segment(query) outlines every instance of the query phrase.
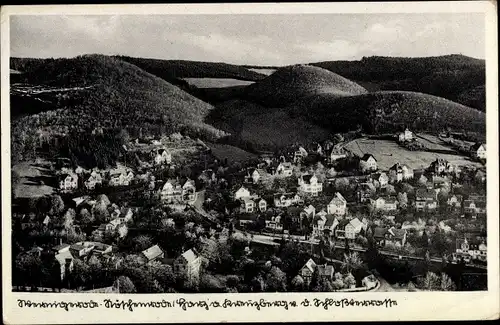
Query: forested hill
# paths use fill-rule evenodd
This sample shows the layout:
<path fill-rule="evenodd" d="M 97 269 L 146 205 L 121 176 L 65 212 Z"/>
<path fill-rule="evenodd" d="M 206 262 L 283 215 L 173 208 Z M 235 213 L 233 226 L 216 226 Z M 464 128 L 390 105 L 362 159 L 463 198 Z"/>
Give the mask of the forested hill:
<path fill-rule="evenodd" d="M 351 80 L 359 83 L 370 91 L 387 90 L 403 90 L 421 92 L 445 98 L 480 110 L 485 111 L 485 61 L 461 55 L 447 55 L 443 56 L 414 58 L 390 57 L 366 57 L 358 61 L 331 61 L 319 62 L 311 64 L 331 71 Z"/>
<path fill-rule="evenodd" d="M 216 62 L 186 61 L 188 60 L 167 60 L 155 59 L 139 58 L 123 56 L 117 56 L 118 59 L 131 63 L 148 72 L 170 82 L 182 78 L 232 78 L 241 80 L 256 81 L 266 78 L 265 75 L 249 70 L 242 66 Z"/>
<path fill-rule="evenodd" d="M 13 120 L 13 148 L 25 153 L 28 145 L 37 141 L 25 141 L 32 137 L 37 139 L 51 139 L 56 136 L 82 137 L 98 130 L 127 130 L 131 135 L 166 134 L 179 131 L 195 137 L 216 139 L 224 133 L 205 123 L 204 118 L 213 107 L 160 78 L 144 71 L 134 65 L 109 56 L 95 55 L 85 55 L 70 59 L 57 59 L 37 60 L 13 59 L 11 68 L 22 71 L 21 84 L 13 84 L 11 90 L 11 98 L 18 96 L 15 91 L 17 86 L 22 88 L 25 96 L 38 97 L 42 92 L 45 96 L 44 101 L 50 103 L 34 114 L 23 114 L 27 107 L 22 105 L 14 106 L 15 100 L 10 110 L 20 117 Z M 49 93 L 58 98 L 48 101 Z"/>

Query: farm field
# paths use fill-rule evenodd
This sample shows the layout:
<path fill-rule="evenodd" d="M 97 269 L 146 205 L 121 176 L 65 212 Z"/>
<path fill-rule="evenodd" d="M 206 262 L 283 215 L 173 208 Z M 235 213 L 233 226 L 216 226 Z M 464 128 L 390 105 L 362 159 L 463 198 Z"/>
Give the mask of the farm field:
<path fill-rule="evenodd" d="M 470 160 L 469 158 L 456 153 L 450 148 L 440 144 L 431 142 L 432 138 L 425 139 L 419 138 L 421 141 L 430 146 L 430 149 L 436 151 L 410 151 L 398 145 L 395 141 L 364 138 L 360 138 L 352 141 L 345 144 L 344 148 L 357 155 L 361 156 L 366 153 L 372 154 L 377 160 L 379 168 L 383 170 L 387 170 L 397 162 L 404 163 L 414 169 L 427 168 L 430 163 L 438 158 L 447 159 L 450 163 L 462 166 L 468 165 L 469 166 L 481 167 L 481 164 Z"/>
<path fill-rule="evenodd" d="M 266 75 L 270 75 L 276 71 L 276 69 L 257 68 L 249 68 L 248 70 L 252 71 Z"/>
<path fill-rule="evenodd" d="M 246 86 L 254 83 L 253 81 L 249 81 L 229 78 L 183 78 L 187 83 L 198 88 L 224 88 L 238 86 Z"/>
<path fill-rule="evenodd" d="M 22 198 L 39 197 L 53 194 L 54 189 L 51 185 L 55 180 L 48 166 L 49 162 L 43 162 L 39 161 L 25 162 L 12 166 L 12 170 L 19 175 L 19 180 L 13 189 L 14 196 L 18 198 Z"/>

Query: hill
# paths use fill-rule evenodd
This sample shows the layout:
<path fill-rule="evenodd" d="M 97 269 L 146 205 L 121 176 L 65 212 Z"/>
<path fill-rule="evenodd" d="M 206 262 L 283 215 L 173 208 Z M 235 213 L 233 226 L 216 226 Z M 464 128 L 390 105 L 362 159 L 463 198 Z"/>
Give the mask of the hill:
<path fill-rule="evenodd" d="M 249 151 L 272 150 L 285 147 L 295 143 L 308 143 L 326 139 L 329 133 L 323 128 L 308 122 L 304 117 L 300 117 L 293 118 L 285 109 L 279 108 L 269 108 L 253 103 L 242 100 L 232 100 L 217 105 L 215 109 L 210 112 L 206 120 L 209 123 L 220 129 L 232 134 L 227 143 L 238 146 Z"/>
<path fill-rule="evenodd" d="M 485 107 L 485 92 L 481 90 L 485 83 L 485 61 L 461 55 L 444 55 L 446 56 L 412 58 L 390 57 L 366 57 L 358 61 L 330 61 L 311 63 L 311 65 L 317 66 L 339 74 L 364 86 L 371 91 L 386 90 L 400 90 L 420 92 L 442 97 L 484 111 Z"/>
<path fill-rule="evenodd" d="M 252 71 L 241 66 L 224 63 L 214 62 L 189 61 L 183 60 L 168 60 L 154 59 L 138 58 L 123 56 L 116 56 L 120 60 L 131 63 L 146 71 L 155 75 L 165 80 L 170 81 L 182 78 L 227 78 L 251 81 L 257 81 L 265 78 L 265 75 Z"/>
<path fill-rule="evenodd" d="M 70 147 L 65 150 L 76 150 L 80 147 L 86 147 L 81 142 L 97 134 L 95 141 L 113 142 L 106 135 L 112 136 L 126 130 L 132 136 L 143 136 L 177 132 L 182 132 L 192 136 L 214 140 L 225 134 L 202 121 L 213 107 L 160 78 L 144 71 L 129 63 L 110 57 L 99 55 L 86 55 L 70 59 L 27 60 L 16 58 L 14 66 L 22 72 L 22 85 L 11 85 L 11 96 L 18 97 L 20 88 L 24 98 L 38 98 L 43 94 L 44 104 L 35 112 L 26 110 L 24 106 L 17 107 L 15 103 L 24 101 L 13 101 L 12 112 L 16 112 L 12 122 L 13 146 L 21 156 L 32 151 L 37 142 L 53 143 L 55 137 L 63 137 L 64 141 L 56 141 Z M 58 148 L 51 146 L 53 150 Z"/>
<path fill-rule="evenodd" d="M 355 129 L 361 126 L 365 132 L 374 133 L 394 132 L 402 127 L 407 126 L 415 130 L 439 131 L 448 127 L 455 130 L 473 131 L 483 133 L 485 132 L 485 114 L 475 109 L 438 97 L 421 93 L 400 91 L 383 91 L 347 97 L 340 97 L 327 93 L 309 96 L 296 103 L 288 108 L 290 114 L 304 117 L 308 120 L 334 132 L 341 132 Z"/>
<path fill-rule="evenodd" d="M 251 85 L 246 88 L 246 97 L 251 101 L 270 107 L 283 107 L 288 105 L 303 97 L 313 94 L 324 93 L 334 94 L 337 96 L 343 96 L 356 95 L 366 93 L 365 89 L 357 84 L 341 76 L 321 68 L 305 65 L 295 65 L 282 68 L 278 70 L 263 80 Z"/>

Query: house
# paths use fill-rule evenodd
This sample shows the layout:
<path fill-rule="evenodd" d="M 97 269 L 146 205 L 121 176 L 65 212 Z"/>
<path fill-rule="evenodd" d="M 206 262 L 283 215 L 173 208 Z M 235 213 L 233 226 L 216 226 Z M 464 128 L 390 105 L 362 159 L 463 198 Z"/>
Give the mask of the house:
<path fill-rule="evenodd" d="M 199 277 L 202 259 L 200 257 L 193 249 L 189 249 L 182 254 L 174 261 L 173 266 L 174 272 L 177 274 L 182 274 L 186 276 L 189 281 L 196 281 Z"/>
<path fill-rule="evenodd" d="M 298 180 L 299 188 L 298 187 L 299 192 L 308 194 L 313 196 L 317 196 L 323 189 L 323 184 L 320 182 L 318 182 L 318 178 L 313 174 L 313 175 L 306 174 L 301 176 Z"/>
<path fill-rule="evenodd" d="M 312 279 L 312 276 L 316 268 L 316 263 L 311 259 L 309 259 L 300 270 L 299 273 L 299 274 L 304 280 L 304 282 L 308 287 Z"/>
<path fill-rule="evenodd" d="M 43 220 L 42 224 L 47 227 L 50 223 L 51 222 L 51 218 L 49 216 L 45 216 L 44 220 Z"/>
<path fill-rule="evenodd" d="M 388 212 L 391 211 L 397 210 L 398 203 L 397 199 L 390 197 L 379 197 L 375 199 L 370 199 L 371 204 L 374 209 L 375 210 L 379 210 Z"/>
<path fill-rule="evenodd" d="M 334 215 L 321 213 L 318 213 L 313 219 L 312 225 L 313 225 L 312 237 L 321 237 L 324 235 L 330 236 L 335 234 L 335 229 L 339 223 L 338 219 Z"/>
<path fill-rule="evenodd" d="M 453 208 L 459 208 L 462 206 L 462 202 L 463 198 L 462 195 L 458 195 L 454 194 L 450 196 L 449 196 L 447 200 L 448 207 L 449 206 Z"/>
<path fill-rule="evenodd" d="M 146 265 L 147 264 L 163 259 L 165 255 L 161 248 L 157 245 L 155 245 L 141 252 L 142 255 L 145 260 Z"/>
<path fill-rule="evenodd" d="M 475 200 L 468 198 L 470 199 L 464 200 L 463 206 L 464 204 L 464 213 L 471 216 L 485 215 L 486 213 L 486 202 L 481 200 Z"/>
<path fill-rule="evenodd" d="M 263 212 L 267 210 L 267 204 L 266 200 L 262 199 L 261 198 L 258 202 L 258 208 L 260 212 Z"/>
<path fill-rule="evenodd" d="M 400 182 L 404 180 L 410 179 L 414 177 L 414 173 L 412 168 L 405 164 L 396 163 L 396 164 L 392 166 L 389 170 L 389 180 L 391 183 Z"/>
<path fill-rule="evenodd" d="M 234 196 L 236 201 L 242 198 L 247 198 L 251 197 L 250 192 L 244 187 L 242 187 L 236 191 Z"/>
<path fill-rule="evenodd" d="M 240 213 L 252 213 L 255 211 L 256 205 L 253 199 L 252 199 L 248 197 L 244 197 L 240 199 L 241 203 L 240 208 Z"/>
<path fill-rule="evenodd" d="M 414 139 L 413 134 L 407 127 L 403 132 L 398 133 L 398 141 L 402 143 L 404 142 L 411 141 Z"/>
<path fill-rule="evenodd" d="M 259 215 L 255 214 L 246 213 L 239 216 L 239 223 L 240 227 L 246 227 L 246 225 L 251 224 L 257 221 L 258 220 L 258 216 Z"/>
<path fill-rule="evenodd" d="M 70 251 L 72 255 L 78 258 L 80 258 L 90 254 L 93 250 L 96 247 L 90 242 L 78 242 L 70 246 Z"/>
<path fill-rule="evenodd" d="M 134 173 L 130 170 L 118 169 L 109 172 L 109 185 L 112 186 L 129 186 L 134 177 Z"/>
<path fill-rule="evenodd" d="M 119 219 L 121 223 L 127 223 L 131 221 L 133 217 L 133 211 L 131 208 L 127 207 L 122 207 L 121 211 L 120 209 L 120 214 Z"/>
<path fill-rule="evenodd" d="M 154 159 L 154 163 L 155 165 L 170 164 L 172 160 L 172 156 L 170 152 L 168 150 L 164 149 L 160 149 L 158 150 L 154 150 L 152 153 L 152 155 Z"/>
<path fill-rule="evenodd" d="M 303 200 L 299 194 L 287 193 L 281 193 L 283 194 L 278 194 L 274 195 L 274 205 L 277 207 L 288 207 L 292 205 L 296 205 L 304 203 L 303 202 Z"/>
<path fill-rule="evenodd" d="M 441 158 L 437 158 L 436 160 L 431 163 L 430 167 L 430 171 L 431 171 L 439 175 L 440 174 L 442 174 L 446 172 L 452 172 L 453 170 L 453 166 L 446 160 Z"/>
<path fill-rule="evenodd" d="M 281 162 L 276 168 L 275 173 L 276 175 L 281 176 L 287 177 L 292 176 L 293 172 L 293 166 L 291 163 L 287 162 Z"/>
<path fill-rule="evenodd" d="M 335 192 L 334 196 L 327 206 L 327 213 L 330 214 L 338 215 L 343 216 L 346 214 L 347 206 L 347 202 L 343 196 L 339 192 Z"/>
<path fill-rule="evenodd" d="M 170 203 L 174 202 L 175 201 L 181 201 L 182 199 L 183 189 L 179 183 L 176 179 L 170 179 L 165 182 L 165 183 L 161 189 L 160 194 L 160 199 L 165 202 Z"/>
<path fill-rule="evenodd" d="M 302 147 L 300 147 L 295 151 L 294 152 L 294 159 L 293 157 L 294 163 L 298 163 L 302 161 L 302 160 L 308 156 L 308 152 Z"/>
<path fill-rule="evenodd" d="M 311 205 L 310 205 L 306 207 L 302 209 L 303 210 L 299 213 L 300 219 L 301 222 L 304 218 L 311 220 L 315 217 L 316 211 L 315 207 Z"/>
<path fill-rule="evenodd" d="M 59 265 L 58 271 L 57 271 L 59 276 L 60 276 L 61 281 L 65 279 L 69 274 L 73 272 L 74 266 L 74 259 L 70 251 L 69 250 L 69 246 L 68 244 L 68 249 L 60 252 L 55 255 L 54 257 L 56 261 Z"/>
<path fill-rule="evenodd" d="M 471 155 L 471 157 L 478 159 L 486 159 L 487 152 L 486 151 L 486 144 L 479 143 L 475 143 L 475 144 L 471 146 L 469 150 Z"/>
<path fill-rule="evenodd" d="M 188 202 L 192 202 L 195 200 L 196 194 L 196 188 L 195 183 L 193 180 L 187 179 L 182 187 L 182 200 Z"/>
<path fill-rule="evenodd" d="M 112 220 L 105 225 L 105 231 L 108 232 L 114 232 L 118 226 L 122 223 L 119 218 L 117 218 Z"/>
<path fill-rule="evenodd" d="M 385 172 L 378 172 L 380 173 L 376 173 L 372 174 L 370 178 L 374 181 L 377 181 L 379 184 L 381 188 L 385 188 L 388 184 L 389 180 L 389 178 Z"/>
<path fill-rule="evenodd" d="M 374 193 L 376 192 L 376 189 L 373 183 L 366 182 L 364 183 L 359 183 L 357 186 L 356 192 L 356 196 L 359 202 L 362 203 L 369 201 Z"/>
<path fill-rule="evenodd" d="M 254 169 L 252 173 L 251 172 L 251 177 L 253 181 L 253 183 L 257 183 L 260 181 L 261 181 L 267 177 L 267 173 L 262 169 Z"/>
<path fill-rule="evenodd" d="M 336 146 L 332 149 L 332 150 L 330 154 L 330 162 L 334 162 L 337 160 L 347 157 L 347 152 L 342 147 Z"/>
<path fill-rule="evenodd" d="M 318 276 L 322 278 L 330 280 L 330 281 L 333 280 L 334 274 L 334 267 L 331 265 L 323 264 L 325 265 L 317 265 L 318 271 Z"/>
<path fill-rule="evenodd" d="M 266 228 L 271 229 L 277 231 L 282 231 L 283 229 L 282 219 L 281 216 L 277 215 L 279 216 L 271 216 L 270 218 L 266 218 L 265 222 Z"/>
<path fill-rule="evenodd" d="M 462 258 L 468 262 L 471 260 L 479 260 L 485 262 L 487 259 L 487 248 L 486 244 L 484 240 L 468 239 L 466 237 L 462 239 L 457 239 L 456 248 L 456 255 L 458 258 Z"/>
<path fill-rule="evenodd" d="M 77 174 L 71 173 L 64 173 L 66 174 L 61 174 L 59 177 L 59 189 L 63 190 L 64 191 L 69 191 L 74 190 L 78 188 L 78 178 Z"/>
<path fill-rule="evenodd" d="M 399 245 L 404 246 L 406 242 L 407 234 L 407 229 L 397 229 L 393 227 L 389 228 L 381 227 L 375 227 L 373 234 L 374 239 L 377 244 L 381 246 L 385 246 L 388 242 Z"/>
<path fill-rule="evenodd" d="M 438 209 L 437 208 L 438 204 L 437 199 L 437 193 L 435 190 L 431 190 L 427 188 L 420 188 L 416 190 L 415 199 L 415 206 L 417 211 L 432 210 Z"/>
<path fill-rule="evenodd" d="M 102 183 L 102 177 L 100 173 L 96 171 L 92 171 L 90 175 L 88 177 L 84 182 L 84 185 L 86 189 L 91 190 L 95 189 L 96 185 L 101 185 Z"/>
<path fill-rule="evenodd" d="M 373 155 L 369 154 L 364 154 L 361 158 L 359 162 L 359 167 L 361 171 L 361 172 L 365 173 L 373 171 L 376 171 L 378 168 L 377 161 Z"/>
<path fill-rule="evenodd" d="M 367 225 L 364 220 L 359 220 L 359 218 L 354 218 L 349 221 L 349 222 L 345 227 L 345 238 L 350 239 L 355 239 L 358 234 L 362 231 L 366 231 Z"/>

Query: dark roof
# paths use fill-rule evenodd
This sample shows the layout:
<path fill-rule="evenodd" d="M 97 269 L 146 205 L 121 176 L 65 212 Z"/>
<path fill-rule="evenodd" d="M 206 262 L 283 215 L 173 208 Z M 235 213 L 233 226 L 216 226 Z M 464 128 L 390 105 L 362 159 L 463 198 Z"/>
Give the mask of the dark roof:
<path fill-rule="evenodd" d="M 391 228 L 390 230 L 391 230 L 394 235 L 395 238 L 399 239 L 403 239 L 405 234 L 406 234 L 406 230 L 402 229 Z"/>
<path fill-rule="evenodd" d="M 328 214 L 324 217 L 326 217 L 325 227 L 331 227 L 334 223 L 336 218 L 334 218 L 336 217 L 330 214 Z"/>
<path fill-rule="evenodd" d="M 470 150 L 472 151 L 476 151 L 484 144 L 480 143 L 476 143 L 470 147 Z"/>
<path fill-rule="evenodd" d="M 390 170 L 402 170 L 402 166 L 399 162 L 395 164 L 391 167 L 390 166 Z"/>
<path fill-rule="evenodd" d="M 306 174 L 308 175 L 304 175 L 303 174 L 302 179 L 305 183 L 309 183 L 311 178 L 312 178 L 313 175 L 312 175 Z"/>
<path fill-rule="evenodd" d="M 349 224 L 350 221 L 345 219 L 344 219 L 340 221 L 339 222 L 337 226 L 337 229 L 344 229 L 347 224 Z"/>
<path fill-rule="evenodd" d="M 361 159 L 361 160 L 366 161 L 371 157 L 376 161 L 377 161 L 373 155 L 371 154 L 364 154 L 362 158 Z"/>
<path fill-rule="evenodd" d="M 424 188 L 418 188 L 416 192 L 416 198 L 431 199 L 435 199 L 435 194 L 433 190 L 430 191 Z"/>

